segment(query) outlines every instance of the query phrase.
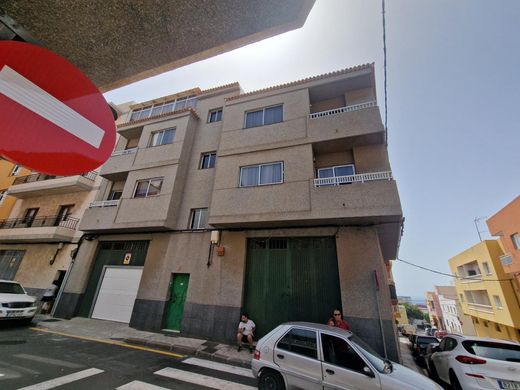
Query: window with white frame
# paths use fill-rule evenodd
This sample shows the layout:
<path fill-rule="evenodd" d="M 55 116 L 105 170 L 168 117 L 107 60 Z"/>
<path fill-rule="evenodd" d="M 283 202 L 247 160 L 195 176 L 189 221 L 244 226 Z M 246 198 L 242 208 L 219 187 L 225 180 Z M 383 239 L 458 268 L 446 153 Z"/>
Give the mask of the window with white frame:
<path fill-rule="evenodd" d="M 355 166 L 352 164 L 344 164 L 346 165 L 341 165 L 329 167 L 319 168 L 317 170 L 317 177 L 325 179 L 326 178 L 330 178 L 330 183 L 328 182 L 322 185 L 326 185 L 350 184 L 350 182 L 342 179 L 342 177 L 355 175 Z"/>
<path fill-rule="evenodd" d="M 216 160 L 216 152 L 209 152 L 207 153 L 203 153 L 201 156 L 200 166 L 199 169 L 207 169 L 214 168 Z"/>
<path fill-rule="evenodd" d="M 171 129 L 167 129 L 156 131 L 151 133 L 150 143 L 149 146 L 151 147 L 169 144 L 171 144 L 175 138 L 176 130 L 175 128 L 169 128 Z"/>
<path fill-rule="evenodd" d="M 5 190 L 0 190 L 0 205 L 2 204 L 7 195 L 6 196 L 7 191 Z"/>
<path fill-rule="evenodd" d="M 240 167 L 240 187 L 248 187 L 283 183 L 283 162 L 277 162 L 275 163 L 261 164 L 252 166 Z"/>
<path fill-rule="evenodd" d="M 151 105 L 141 108 L 133 110 L 131 115 L 130 120 L 131 121 L 153 117 L 171 112 L 177 110 L 184 108 L 191 107 L 196 107 L 197 101 L 195 94 L 190 96 L 179 98 L 175 100 L 171 100 L 164 102 Z"/>
<path fill-rule="evenodd" d="M 159 195 L 162 187 L 163 179 L 161 176 L 160 178 L 156 178 L 141 180 L 137 181 L 134 193 L 134 198 L 141 198 L 155 196 Z"/>
<path fill-rule="evenodd" d="M 503 309 L 503 306 L 499 296 L 497 295 L 493 295 L 494 302 L 496 307 L 498 308 L 496 309 Z"/>
<path fill-rule="evenodd" d="M 21 170 L 22 167 L 19 165 L 15 165 L 12 170 L 10 174 L 10 176 L 14 176 L 18 175 L 18 174 Z"/>
<path fill-rule="evenodd" d="M 283 121 L 283 106 L 282 104 L 274 106 L 265 108 L 253 111 L 246 112 L 245 119 L 245 128 L 248 128 L 278 123 Z"/>
<path fill-rule="evenodd" d="M 193 229 L 204 229 L 208 227 L 208 208 L 200 208 L 198 209 L 192 209 L 191 211 L 190 224 L 190 228 Z"/>
<path fill-rule="evenodd" d="M 208 123 L 221 121 L 222 119 L 222 112 L 223 112 L 222 108 L 218 108 L 216 109 L 210 110 L 208 114 Z"/>
<path fill-rule="evenodd" d="M 491 273 L 491 272 L 488 262 L 483 262 L 482 265 L 483 263 L 483 268 L 486 275 L 490 275 Z"/>
<path fill-rule="evenodd" d="M 511 235 L 511 239 L 514 247 L 516 249 L 520 249 L 520 235 L 517 233 L 515 233 Z"/>

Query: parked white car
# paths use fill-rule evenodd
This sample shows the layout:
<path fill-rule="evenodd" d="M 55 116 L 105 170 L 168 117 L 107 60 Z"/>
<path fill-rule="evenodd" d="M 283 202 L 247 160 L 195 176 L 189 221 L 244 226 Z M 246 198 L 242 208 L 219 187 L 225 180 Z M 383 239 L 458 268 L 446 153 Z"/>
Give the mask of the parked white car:
<path fill-rule="evenodd" d="M 301 322 L 293 322 L 280 325 L 258 341 L 252 362 L 252 372 L 258 379 L 258 386 L 260 390 L 268 389 L 273 390 L 290 389 L 321 390 L 325 389 L 392 390 L 441 389 L 438 385 L 426 377 L 405 367 L 382 358 L 360 339 L 348 331 L 325 325 Z"/>
<path fill-rule="evenodd" d="M 520 344 L 496 339 L 473 337 L 449 334 L 443 338 L 439 345 L 431 356 L 430 371 L 432 378 L 436 376 L 456 389 L 468 390 L 473 389 L 507 389 L 520 390 Z"/>
<path fill-rule="evenodd" d="M 22 320 L 25 322 L 30 323 L 36 313 L 37 307 L 35 303 L 36 298 L 28 295 L 22 286 L 17 282 L 6 280 L 0 280 L 0 320 Z"/>

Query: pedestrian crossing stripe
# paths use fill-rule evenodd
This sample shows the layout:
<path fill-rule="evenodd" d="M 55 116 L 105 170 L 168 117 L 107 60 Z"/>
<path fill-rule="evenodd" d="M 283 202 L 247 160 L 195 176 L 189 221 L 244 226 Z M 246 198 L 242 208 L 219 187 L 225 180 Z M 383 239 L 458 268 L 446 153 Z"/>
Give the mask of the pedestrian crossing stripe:
<path fill-rule="evenodd" d="M 256 390 L 256 387 L 249 386 L 213 377 L 167 367 L 153 373 L 158 375 L 190 383 L 208 387 L 213 389 L 240 390 Z"/>
<path fill-rule="evenodd" d="M 47 390 L 83 379 L 103 372 L 105 371 L 95 368 L 91 368 L 82 371 L 76 372 L 71 374 L 56 378 L 18 389 L 19 390 Z"/>
<path fill-rule="evenodd" d="M 169 390 L 169 389 L 144 382 L 136 380 L 116 388 L 116 390 Z"/>
<path fill-rule="evenodd" d="M 251 369 L 248 369 L 227 364 L 216 362 L 195 358 L 189 358 L 182 361 L 182 363 L 200 367 L 207 368 L 215 370 L 239 375 L 251 378 L 254 378 Z"/>

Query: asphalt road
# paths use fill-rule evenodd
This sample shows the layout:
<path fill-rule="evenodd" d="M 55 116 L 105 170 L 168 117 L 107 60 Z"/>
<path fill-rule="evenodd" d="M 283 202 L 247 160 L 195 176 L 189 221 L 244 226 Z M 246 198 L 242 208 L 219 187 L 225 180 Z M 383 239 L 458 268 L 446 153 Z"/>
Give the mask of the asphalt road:
<path fill-rule="evenodd" d="M 256 388 L 257 381 L 252 377 L 250 370 L 189 357 L 178 358 L 167 356 L 157 353 L 126 348 L 122 346 L 99 343 L 35 331 L 26 326 L 12 325 L 0 323 L 0 390 L 21 389 L 27 390 L 62 389 L 87 390 L 119 389 L 123 390 L 200 389 L 209 389 L 250 390 Z"/>

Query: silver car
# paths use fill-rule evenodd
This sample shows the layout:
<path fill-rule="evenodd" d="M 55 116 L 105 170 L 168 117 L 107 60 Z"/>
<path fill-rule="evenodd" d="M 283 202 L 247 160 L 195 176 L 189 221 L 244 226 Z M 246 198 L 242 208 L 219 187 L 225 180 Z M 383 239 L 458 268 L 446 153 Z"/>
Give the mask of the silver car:
<path fill-rule="evenodd" d="M 443 389 L 428 378 L 405 367 L 382 358 L 360 339 L 348 331 L 325 325 L 301 322 L 283 323 L 258 341 L 252 362 L 252 372 L 258 379 L 258 389 L 303 389 L 308 390 L 341 389 L 355 389 L 364 390 L 381 389 L 388 390 Z"/>

